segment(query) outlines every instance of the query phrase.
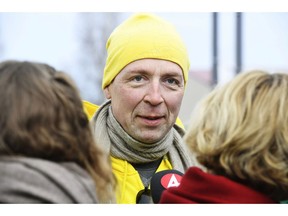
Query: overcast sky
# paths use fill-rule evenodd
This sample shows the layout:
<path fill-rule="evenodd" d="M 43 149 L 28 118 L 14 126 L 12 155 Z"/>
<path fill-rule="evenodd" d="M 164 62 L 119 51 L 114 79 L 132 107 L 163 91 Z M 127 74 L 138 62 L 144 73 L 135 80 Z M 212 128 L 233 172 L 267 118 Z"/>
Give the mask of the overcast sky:
<path fill-rule="evenodd" d="M 64 67 L 74 61 L 75 54 L 79 51 L 77 39 L 79 28 L 77 25 L 77 13 L 0 13 L 0 42 L 3 49 L 0 55 L 1 60 L 9 58 L 30 59 L 44 61 L 52 64 L 58 67 Z M 288 47 L 288 13 L 244 13 L 243 18 L 243 63 L 245 67 L 262 67 L 274 69 L 287 69 Z M 212 60 L 211 54 L 212 48 L 212 32 L 211 13 L 160 13 L 161 16 L 175 24 L 177 28 L 182 35 L 188 47 L 191 61 L 191 66 L 195 68 L 203 68 L 211 66 Z M 220 67 L 235 67 L 235 13 L 219 13 L 219 61 Z"/>

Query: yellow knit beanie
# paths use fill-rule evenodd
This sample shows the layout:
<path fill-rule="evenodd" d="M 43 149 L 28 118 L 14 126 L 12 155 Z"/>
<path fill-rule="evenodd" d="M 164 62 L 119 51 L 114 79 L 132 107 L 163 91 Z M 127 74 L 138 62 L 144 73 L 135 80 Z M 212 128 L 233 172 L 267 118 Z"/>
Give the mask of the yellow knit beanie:
<path fill-rule="evenodd" d="M 106 45 L 107 53 L 106 65 L 104 69 L 104 73 L 102 83 L 102 89 L 109 85 L 122 69 L 131 62 L 141 59 L 148 58 L 167 60 L 178 64 L 182 68 L 185 84 L 186 85 L 188 77 L 188 71 L 190 66 L 189 61 L 188 53 L 184 43 L 174 26 L 161 18 L 151 14 L 142 13 L 134 15 L 121 24 L 113 31 L 108 40 Z"/>

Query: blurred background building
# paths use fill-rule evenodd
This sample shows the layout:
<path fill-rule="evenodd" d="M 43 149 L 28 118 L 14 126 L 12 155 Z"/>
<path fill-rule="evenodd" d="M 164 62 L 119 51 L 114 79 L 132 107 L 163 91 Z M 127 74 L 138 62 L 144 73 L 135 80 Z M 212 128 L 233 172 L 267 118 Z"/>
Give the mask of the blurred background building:
<path fill-rule="evenodd" d="M 187 13 L 182 12 L 162 13 L 157 14 L 175 25 L 187 45 L 191 64 L 187 88 L 180 113 L 180 117 L 185 125 L 189 124 L 190 115 L 196 103 L 216 85 L 225 83 L 238 73 L 252 69 L 262 69 L 272 72 L 288 72 L 288 13 L 273 12 L 265 13 L 208 12 L 202 13 L 195 12 Z M 101 89 L 102 74 L 106 58 L 105 43 L 112 30 L 132 13 L 116 12 L 88 12 L 78 13 L 74 12 L 60 13 L 23 13 L 1 12 L 0 17 L 0 61 L 11 59 L 44 62 L 68 73 L 73 77 L 80 90 L 83 99 L 99 104 L 103 103 L 105 99 Z"/>

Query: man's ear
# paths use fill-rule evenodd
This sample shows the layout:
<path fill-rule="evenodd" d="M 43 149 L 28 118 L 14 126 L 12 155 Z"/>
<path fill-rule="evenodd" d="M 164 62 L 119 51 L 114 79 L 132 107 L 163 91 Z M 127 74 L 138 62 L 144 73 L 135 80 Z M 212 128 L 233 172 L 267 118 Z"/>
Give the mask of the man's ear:
<path fill-rule="evenodd" d="M 110 85 L 106 87 L 105 86 L 104 92 L 104 96 L 105 94 L 106 99 L 111 99 L 111 96 L 109 87 Z"/>

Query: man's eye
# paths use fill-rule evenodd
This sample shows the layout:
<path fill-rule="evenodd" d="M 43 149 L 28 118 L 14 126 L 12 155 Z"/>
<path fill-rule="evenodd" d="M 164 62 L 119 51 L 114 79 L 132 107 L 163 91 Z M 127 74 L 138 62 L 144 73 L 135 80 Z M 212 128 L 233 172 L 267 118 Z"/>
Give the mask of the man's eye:
<path fill-rule="evenodd" d="M 139 82 L 144 78 L 141 76 L 136 76 L 132 79 L 138 82 Z"/>
<path fill-rule="evenodd" d="M 168 81 L 166 82 L 170 84 L 174 84 L 178 85 L 179 83 L 179 81 L 173 78 L 170 78 L 165 81 Z"/>

